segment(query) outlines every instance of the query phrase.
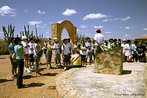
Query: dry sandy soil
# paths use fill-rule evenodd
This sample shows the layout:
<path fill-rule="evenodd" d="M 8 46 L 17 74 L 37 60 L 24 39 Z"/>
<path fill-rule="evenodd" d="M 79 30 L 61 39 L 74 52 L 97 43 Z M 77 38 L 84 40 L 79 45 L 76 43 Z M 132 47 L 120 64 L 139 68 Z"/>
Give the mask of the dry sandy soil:
<path fill-rule="evenodd" d="M 16 85 L 16 79 L 13 79 L 11 75 L 11 67 L 8 55 L 1 55 L 0 58 L 0 98 L 33 98 L 61 98 L 61 97 L 57 91 L 56 88 L 55 80 L 58 74 L 62 73 L 63 71 L 63 69 L 46 69 L 46 67 L 47 66 L 43 65 L 40 66 L 42 70 L 42 72 L 41 70 L 42 76 L 38 77 L 36 77 L 34 72 L 30 73 L 24 72 L 24 77 L 23 82 L 26 86 L 27 84 L 27 88 L 18 89 Z M 41 60 L 42 63 L 45 63 L 45 61 L 43 57 Z M 55 67 L 54 64 L 55 63 L 52 63 L 53 67 Z"/>

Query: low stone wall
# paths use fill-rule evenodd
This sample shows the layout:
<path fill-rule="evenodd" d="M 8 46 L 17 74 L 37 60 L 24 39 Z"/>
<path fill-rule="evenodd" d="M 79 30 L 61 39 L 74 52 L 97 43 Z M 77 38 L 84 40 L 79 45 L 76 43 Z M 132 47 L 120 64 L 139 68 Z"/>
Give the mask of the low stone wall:
<path fill-rule="evenodd" d="M 113 74 L 118 75 L 122 74 L 123 68 L 122 52 L 122 48 L 115 48 L 117 49 L 101 52 L 103 53 L 97 53 L 96 55 L 94 68 L 94 72 L 99 73 Z"/>

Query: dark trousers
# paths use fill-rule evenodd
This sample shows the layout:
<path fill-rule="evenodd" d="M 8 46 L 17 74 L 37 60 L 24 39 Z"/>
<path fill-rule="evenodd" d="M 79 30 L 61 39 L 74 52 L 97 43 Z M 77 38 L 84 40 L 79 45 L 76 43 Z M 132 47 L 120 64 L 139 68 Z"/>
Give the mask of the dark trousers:
<path fill-rule="evenodd" d="M 137 54 L 133 54 L 133 58 L 134 62 L 137 62 L 138 60 L 138 55 Z"/>
<path fill-rule="evenodd" d="M 20 60 L 17 60 L 18 65 L 18 69 L 17 82 L 17 87 L 20 88 L 22 87 L 23 83 L 23 76 L 24 64 L 24 60 L 22 59 L 18 59 Z"/>

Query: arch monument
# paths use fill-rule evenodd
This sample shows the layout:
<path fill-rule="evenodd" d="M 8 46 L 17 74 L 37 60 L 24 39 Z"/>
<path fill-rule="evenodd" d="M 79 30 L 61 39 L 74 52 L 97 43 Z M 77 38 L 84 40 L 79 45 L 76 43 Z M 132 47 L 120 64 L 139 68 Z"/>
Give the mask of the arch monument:
<path fill-rule="evenodd" d="M 52 23 L 51 26 L 52 39 L 56 38 L 55 37 L 59 40 L 59 44 L 61 45 L 61 40 L 62 30 L 65 28 L 67 31 L 69 36 L 72 43 L 75 43 L 76 42 L 77 32 L 77 28 L 68 20 L 62 20 L 64 21 L 60 21 L 56 23 Z"/>

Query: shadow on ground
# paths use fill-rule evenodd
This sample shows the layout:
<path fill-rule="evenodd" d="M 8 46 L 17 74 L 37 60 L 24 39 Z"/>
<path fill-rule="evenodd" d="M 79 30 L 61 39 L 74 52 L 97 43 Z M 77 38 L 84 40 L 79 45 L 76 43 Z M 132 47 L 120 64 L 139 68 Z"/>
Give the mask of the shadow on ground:
<path fill-rule="evenodd" d="M 31 75 L 26 75 L 22 77 L 24 78 L 22 79 L 29 79 L 34 77 Z"/>
<path fill-rule="evenodd" d="M 27 84 L 27 87 L 40 87 L 46 84 L 42 83 L 36 83 L 32 82 L 34 83 Z"/>
<path fill-rule="evenodd" d="M 55 76 L 59 73 L 44 73 L 46 74 L 41 74 L 44 76 Z"/>
<path fill-rule="evenodd" d="M 0 83 L 8 82 L 9 81 L 13 81 L 13 80 L 1 79 L 0 78 Z"/>
<path fill-rule="evenodd" d="M 122 75 L 131 74 L 132 72 L 132 70 L 123 70 Z"/>

